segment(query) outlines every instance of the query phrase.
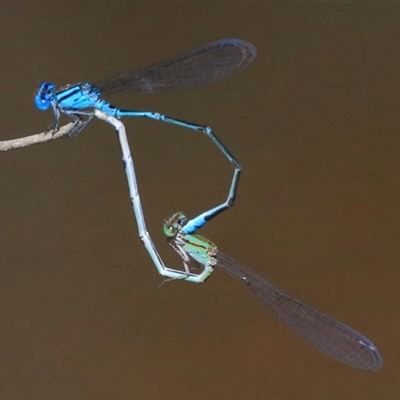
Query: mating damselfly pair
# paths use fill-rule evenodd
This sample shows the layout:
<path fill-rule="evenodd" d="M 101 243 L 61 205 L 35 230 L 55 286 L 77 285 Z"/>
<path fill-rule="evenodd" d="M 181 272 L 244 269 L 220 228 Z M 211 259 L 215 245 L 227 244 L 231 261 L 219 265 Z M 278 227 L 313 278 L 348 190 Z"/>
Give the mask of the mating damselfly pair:
<path fill-rule="evenodd" d="M 127 90 L 133 90 L 150 93 L 160 91 L 200 86 L 228 77 L 246 68 L 256 55 L 256 49 L 249 43 L 235 39 L 224 39 L 188 52 L 181 56 L 146 69 L 126 73 L 92 84 L 87 83 L 72 85 L 57 91 L 54 84 L 46 82 L 42 84 L 34 100 L 39 109 L 45 110 L 51 107 L 55 115 L 55 120 L 49 128 L 54 131 L 59 127 L 60 112 L 70 116 L 75 123 L 69 135 L 78 134 L 94 115 L 105 120 L 114 126 L 119 136 L 128 183 L 130 196 L 137 222 L 139 235 L 159 272 L 162 276 L 194 282 L 204 282 L 212 273 L 217 266 L 245 283 L 250 290 L 273 314 L 314 347 L 333 358 L 357 368 L 375 370 L 381 367 L 382 361 L 379 351 L 368 338 L 342 323 L 293 298 L 251 270 L 219 251 L 215 244 L 194 233 L 217 215 L 233 205 L 237 190 L 241 166 L 209 127 L 184 121 L 153 112 L 122 110 L 101 99 L 100 95 Z M 143 117 L 170 123 L 204 133 L 208 136 L 234 167 L 234 172 L 226 201 L 190 220 L 181 213 L 175 214 L 164 223 L 164 232 L 169 242 L 182 258 L 184 266 L 183 270 L 166 268 L 147 230 L 139 193 L 133 162 L 125 132 L 125 126 L 115 117 Z M 204 269 L 199 273 L 194 273 L 189 266 L 189 260 L 193 260 Z"/>

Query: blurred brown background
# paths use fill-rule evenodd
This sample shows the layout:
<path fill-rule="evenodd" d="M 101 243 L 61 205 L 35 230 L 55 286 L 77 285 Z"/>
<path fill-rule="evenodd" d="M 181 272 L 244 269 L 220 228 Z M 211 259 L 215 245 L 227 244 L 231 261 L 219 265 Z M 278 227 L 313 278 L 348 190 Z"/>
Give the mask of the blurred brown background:
<path fill-rule="evenodd" d="M 400 344 L 400 228 L 399 5 L 394 3 L 182 3 L 3 3 L 0 10 L 1 140 L 42 132 L 52 120 L 51 112 L 41 113 L 33 106 L 33 96 L 41 81 L 50 80 L 60 86 L 81 81 L 94 81 L 126 70 L 146 66 L 223 37 L 242 38 L 258 47 L 257 59 L 246 71 L 224 82 L 194 90 L 148 95 L 125 93 L 106 98 L 120 107 L 154 111 L 211 126 L 244 166 L 237 204 L 201 231 L 227 253 L 251 267 L 292 294 L 361 331 L 377 345 L 384 358 L 383 370 L 373 373 L 353 369 L 321 355 L 269 315 L 241 285 L 218 270 L 204 286 L 181 282 L 162 283 L 139 239 L 129 200 L 117 137 L 108 125 L 94 120 L 79 137 L 0 154 L 0 399 L 348 399 L 398 399 Z M 162 237 L 161 226 L 163 219 L 179 209 L 193 216 L 225 199 L 232 168 L 205 137 L 184 129 L 150 121 L 125 120 L 136 165 L 148 226 L 169 265 L 179 262 Z"/>

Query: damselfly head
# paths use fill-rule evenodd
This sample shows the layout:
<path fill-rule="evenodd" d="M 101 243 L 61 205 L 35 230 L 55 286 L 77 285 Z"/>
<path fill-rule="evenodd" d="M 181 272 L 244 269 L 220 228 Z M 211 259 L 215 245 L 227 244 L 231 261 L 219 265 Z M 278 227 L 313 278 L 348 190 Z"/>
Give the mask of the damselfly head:
<path fill-rule="evenodd" d="M 187 220 L 186 216 L 181 212 L 179 212 L 174 214 L 169 218 L 164 221 L 163 229 L 164 235 L 168 238 L 172 238 L 176 236 L 184 225 L 186 224 Z"/>
<path fill-rule="evenodd" d="M 35 103 L 36 107 L 40 110 L 47 110 L 50 106 L 55 94 L 55 86 L 53 83 L 47 82 L 43 82 L 45 83 L 42 83 L 35 97 Z"/>

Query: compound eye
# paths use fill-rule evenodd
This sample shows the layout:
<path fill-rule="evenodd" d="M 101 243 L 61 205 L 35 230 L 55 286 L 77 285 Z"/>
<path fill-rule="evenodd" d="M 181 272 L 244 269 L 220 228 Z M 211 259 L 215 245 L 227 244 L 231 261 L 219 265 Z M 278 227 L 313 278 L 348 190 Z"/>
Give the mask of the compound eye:
<path fill-rule="evenodd" d="M 163 231 L 166 237 L 171 238 L 175 236 L 177 232 L 176 226 L 175 228 L 174 225 L 170 223 L 165 223 L 163 229 Z"/>
<path fill-rule="evenodd" d="M 49 108 L 51 104 L 49 100 L 42 98 L 41 98 L 37 95 L 35 98 L 35 104 L 38 109 L 43 111 L 48 109 Z"/>

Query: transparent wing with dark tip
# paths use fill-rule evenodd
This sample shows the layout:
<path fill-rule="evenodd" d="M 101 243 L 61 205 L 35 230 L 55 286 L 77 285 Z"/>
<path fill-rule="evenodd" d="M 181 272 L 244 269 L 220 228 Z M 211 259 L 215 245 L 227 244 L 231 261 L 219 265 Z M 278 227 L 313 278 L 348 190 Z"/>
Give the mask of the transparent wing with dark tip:
<path fill-rule="evenodd" d="M 255 57 L 257 52 L 255 47 L 249 43 L 238 39 L 223 39 L 193 50 L 185 54 L 145 69 L 136 71 L 132 71 L 97 82 L 91 85 L 104 94 L 130 90 L 150 93 L 162 91 L 174 90 L 205 85 L 220 80 L 227 78 L 239 72 L 248 66 Z"/>
<path fill-rule="evenodd" d="M 217 252 L 217 266 L 238 279 L 245 284 L 253 294 L 265 306 L 280 320 L 306 341 L 317 349 L 334 359 L 360 369 L 379 370 L 382 364 L 382 358 L 377 348 L 368 338 L 348 326 L 309 306 L 292 297 L 262 277 L 251 269 L 239 263 L 223 253 Z"/>

